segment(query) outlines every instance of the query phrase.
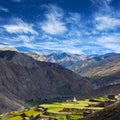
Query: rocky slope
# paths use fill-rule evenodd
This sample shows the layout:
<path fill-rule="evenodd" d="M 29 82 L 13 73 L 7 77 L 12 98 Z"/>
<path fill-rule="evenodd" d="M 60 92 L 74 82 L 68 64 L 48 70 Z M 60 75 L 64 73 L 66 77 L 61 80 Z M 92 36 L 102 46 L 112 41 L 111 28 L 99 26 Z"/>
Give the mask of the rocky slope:
<path fill-rule="evenodd" d="M 45 57 L 44 55 L 38 54 L 33 52 L 30 52 L 26 53 L 27 55 L 33 58 L 38 61 L 42 61 L 47 62 L 48 61 Z"/>
<path fill-rule="evenodd" d="M 9 110 L 15 110 L 19 108 L 24 106 L 24 102 L 30 102 L 42 99 L 47 99 L 51 98 L 60 97 L 60 98 L 77 96 L 81 97 L 88 92 L 91 91 L 91 86 L 88 80 L 64 68 L 63 67 L 56 64 L 44 62 L 37 61 L 32 58 L 33 57 L 28 56 L 25 54 L 14 51 L 0 51 L 0 94 L 3 94 L 0 98 L 1 103 L 1 107 L 0 112 L 5 112 Z M 11 109 L 11 106 L 15 106 L 13 107 Z"/>
<path fill-rule="evenodd" d="M 120 120 L 120 103 L 116 103 L 114 104 L 113 104 L 100 111 L 86 117 L 87 118 L 79 119 L 82 120 Z"/>
<path fill-rule="evenodd" d="M 24 107 L 26 102 L 31 102 L 36 101 L 42 99 L 56 98 L 57 97 L 64 98 L 76 96 L 83 98 L 84 96 L 91 97 L 96 95 L 100 96 L 108 94 L 119 93 L 120 87 L 120 75 L 119 77 L 120 71 L 120 54 L 108 54 L 101 56 L 89 56 L 88 60 L 84 61 L 83 59 L 87 59 L 85 58 L 80 58 L 83 60 L 79 63 L 77 63 L 77 67 L 79 68 L 80 66 L 80 75 L 85 76 L 88 78 L 81 77 L 78 75 L 69 70 L 68 70 L 61 66 L 53 63 L 47 62 L 40 62 L 46 60 L 45 56 L 40 56 L 36 54 L 32 53 L 26 55 L 26 53 L 20 53 L 14 50 L 13 51 L 9 50 L 3 50 L 1 51 L 0 52 L 0 86 L 1 84 L 0 90 L 1 98 L 0 96 L 0 101 L 2 101 L 0 104 L 1 108 L 0 112 L 4 112 L 4 111 L 20 109 Z M 65 57 L 66 53 L 61 56 Z"/>
<path fill-rule="evenodd" d="M 50 62 L 59 64 L 65 67 L 67 67 L 79 61 L 82 61 L 86 59 L 86 56 L 84 55 L 73 54 L 63 53 L 52 53 L 48 54 L 44 55 L 44 56 L 47 60 L 48 61 Z"/>
<path fill-rule="evenodd" d="M 120 54 L 110 53 L 108 54 L 103 55 L 95 57 L 94 57 L 91 59 L 86 60 L 82 62 L 77 63 L 73 65 L 70 67 L 68 68 L 78 74 L 83 75 L 81 76 L 91 77 L 100 76 L 104 76 L 112 74 L 118 71 L 120 71 Z"/>
<path fill-rule="evenodd" d="M 101 87 L 97 89 L 95 89 L 91 92 L 86 95 L 88 98 L 98 97 L 103 96 L 110 95 L 119 94 L 120 92 L 120 84 L 112 84 L 114 85 L 109 85 Z"/>
<path fill-rule="evenodd" d="M 69 68 L 70 69 L 73 71 L 74 71 L 78 74 L 82 76 L 87 77 L 89 78 L 93 87 L 93 89 L 97 89 L 107 86 L 113 85 L 120 84 L 120 54 L 108 54 L 100 56 L 100 59 L 92 59 L 79 63 L 78 63 L 74 65 Z"/>
<path fill-rule="evenodd" d="M 75 58 L 76 55 L 63 53 L 59 54 L 53 53 L 50 54 L 46 55 L 46 60 L 53 62 L 58 62 L 56 63 L 61 64 L 60 61 L 62 61 L 62 65 L 65 66 L 64 64 L 68 64 L 65 62 L 68 62 L 70 66 L 70 61 L 66 61 L 66 59 L 64 58 L 70 57 L 70 59 L 72 58 L 72 61 L 75 61 L 71 64 L 73 64 L 72 66 L 68 68 L 74 72 L 75 72 L 80 75 L 84 77 L 88 77 L 89 78 L 92 85 L 93 90 L 102 89 L 105 87 L 113 85 L 116 85 L 120 83 L 120 75 L 119 77 L 120 69 L 120 54 L 113 53 L 109 53 L 104 55 L 96 55 L 82 56 L 81 54 L 81 59 L 79 54 L 78 57 L 77 62 L 76 64 Z M 73 55 L 74 57 L 72 57 Z M 78 62 L 79 61 L 81 62 Z"/>

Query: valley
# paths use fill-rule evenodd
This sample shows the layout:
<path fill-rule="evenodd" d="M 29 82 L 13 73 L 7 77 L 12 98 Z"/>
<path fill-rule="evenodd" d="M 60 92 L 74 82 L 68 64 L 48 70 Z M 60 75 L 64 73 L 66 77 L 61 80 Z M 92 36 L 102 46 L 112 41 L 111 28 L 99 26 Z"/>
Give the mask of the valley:
<path fill-rule="evenodd" d="M 42 104 L 38 105 L 35 107 L 31 107 L 30 109 L 26 109 L 22 111 L 15 111 L 4 114 L 1 115 L 1 119 L 4 120 L 38 120 L 42 119 L 53 120 L 70 120 L 77 120 L 81 118 L 85 117 L 92 113 L 97 113 L 95 112 L 100 111 L 104 109 L 104 107 L 108 106 L 115 103 L 117 100 L 118 102 L 118 97 L 116 100 L 114 97 L 112 98 L 106 96 L 104 97 L 94 98 L 82 100 L 75 100 L 77 101 L 70 100 L 72 101 L 68 100 L 63 102 L 55 102 L 51 104 Z"/>
<path fill-rule="evenodd" d="M 81 57 L 79 61 L 74 61 L 76 55 L 72 56 L 72 60 L 76 63 L 72 63 L 72 67 L 59 66 L 57 62 L 53 63 L 49 62 L 42 56 L 38 54 L 24 53 L 14 50 L 5 49 L 0 51 L 0 66 L 1 70 L 0 75 L 0 82 L 1 86 L 0 91 L 0 98 L 1 104 L 0 102 L 1 107 L 0 112 L 1 112 L 0 119 L 3 120 L 41 120 L 39 119 L 48 120 L 71 120 L 86 119 L 102 110 L 106 109 L 107 106 L 112 105 L 119 103 L 119 98 L 109 98 L 109 96 L 118 96 L 120 89 L 120 78 L 119 74 L 120 70 L 119 64 L 120 66 L 120 54 L 108 54 L 97 56 L 92 55 L 81 60 Z M 58 56 L 53 59 L 58 58 L 66 57 L 67 53 L 63 53 L 62 57 Z M 82 72 L 78 72 L 74 71 L 76 67 Z M 62 59 L 64 62 L 66 65 L 66 59 Z"/>
<path fill-rule="evenodd" d="M 120 120 L 120 0 L 0 0 L 0 120 Z"/>
<path fill-rule="evenodd" d="M 20 109 L 24 108 L 26 102 L 32 102 L 40 100 L 48 99 L 52 99 L 57 97 L 61 99 L 75 97 L 73 96 L 78 96 L 82 98 L 87 92 L 92 90 L 89 81 L 85 78 L 80 76 L 69 70 L 68 70 L 61 66 L 56 64 L 52 63 L 37 61 L 31 57 L 23 53 L 18 52 L 14 51 L 0 51 L 0 71 L 1 69 L 0 76 L 0 83 L 1 85 L 0 90 L 1 98 L 0 96 L 1 103 L 1 107 L 0 112 L 5 112 L 13 110 Z"/>

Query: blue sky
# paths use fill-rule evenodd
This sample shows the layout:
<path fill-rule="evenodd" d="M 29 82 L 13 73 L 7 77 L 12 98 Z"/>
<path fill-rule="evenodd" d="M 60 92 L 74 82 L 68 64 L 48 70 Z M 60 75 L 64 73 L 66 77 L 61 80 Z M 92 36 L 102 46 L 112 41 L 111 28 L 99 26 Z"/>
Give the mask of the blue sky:
<path fill-rule="evenodd" d="M 24 51 L 43 53 L 50 52 L 64 52 L 82 54 L 102 54 L 112 52 L 120 53 L 120 0 L 0 0 L 0 45 L 10 46 L 15 47 L 19 50 Z"/>

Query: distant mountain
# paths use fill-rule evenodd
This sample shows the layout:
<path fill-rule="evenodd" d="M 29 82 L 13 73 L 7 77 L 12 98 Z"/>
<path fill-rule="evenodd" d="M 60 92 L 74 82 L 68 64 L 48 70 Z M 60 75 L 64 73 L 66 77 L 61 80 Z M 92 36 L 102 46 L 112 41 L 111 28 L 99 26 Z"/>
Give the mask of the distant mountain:
<path fill-rule="evenodd" d="M 86 118 L 80 119 L 78 120 L 120 120 L 120 103 L 118 102 L 119 103 L 115 103 L 109 106 L 104 109 L 93 114 L 88 115 Z"/>
<path fill-rule="evenodd" d="M 44 54 L 30 53 L 25 53 L 28 55 L 39 61 L 44 61 L 54 63 L 56 63 L 63 66 L 64 67 L 69 68 L 71 66 L 76 64 L 77 63 L 81 63 L 81 64 L 85 61 L 92 59 L 94 59 L 98 61 L 100 60 L 98 59 L 103 59 L 98 57 L 100 56 L 96 55 L 83 55 L 77 54 L 63 53 L 50 53 Z"/>
<path fill-rule="evenodd" d="M 60 64 L 65 67 L 80 75 L 84 77 L 88 77 L 90 79 L 93 89 L 99 89 L 99 88 L 111 85 L 118 84 L 120 83 L 120 79 L 119 75 L 120 69 L 120 54 L 113 53 L 109 53 L 104 55 L 87 55 L 89 56 L 81 55 L 72 54 L 62 53 L 50 53 L 52 54 L 43 55 L 46 60 L 47 61 L 52 62 L 56 62 L 54 63 Z"/>
<path fill-rule="evenodd" d="M 27 52 L 29 53 L 24 53 L 27 54 L 29 56 L 30 56 L 36 60 L 38 61 L 42 61 L 47 62 L 47 60 L 44 55 L 35 53 L 33 52 Z"/>
<path fill-rule="evenodd" d="M 100 62 L 100 61 L 111 57 L 116 55 L 115 53 L 111 53 L 103 55 L 82 55 L 78 54 L 62 53 L 49 53 L 45 54 L 29 53 L 25 53 L 28 55 L 39 61 L 45 61 L 53 63 L 56 63 L 72 70 L 77 73 L 79 72 L 79 68 L 82 66 L 80 65 L 84 66 L 88 64 L 91 64 L 91 62 Z"/>
<path fill-rule="evenodd" d="M 91 91 L 91 85 L 87 79 L 79 76 L 71 71 L 66 69 L 59 65 L 51 63 L 37 61 L 31 57 L 23 53 L 21 53 L 14 51 L 0 51 L 0 102 L 0 112 L 5 112 L 10 110 L 14 110 L 23 108 L 25 103 L 27 102 L 31 102 L 36 101 L 43 99 L 50 99 L 58 97 L 59 98 L 67 98 L 77 96 L 82 98 L 85 94 Z"/>
<path fill-rule="evenodd" d="M 0 50 L 4 51 L 8 50 L 13 51 L 19 51 L 15 48 L 10 46 L 1 46 L 0 44 Z"/>
<path fill-rule="evenodd" d="M 104 54 L 106 55 L 102 55 L 96 58 L 96 57 L 89 60 L 84 61 L 73 65 L 70 67 L 69 68 L 69 69 L 82 76 L 90 78 L 92 86 L 93 86 L 93 89 L 97 89 L 107 86 L 120 84 L 120 54 Z"/>
<path fill-rule="evenodd" d="M 120 89 L 120 54 L 116 54 L 112 53 L 99 56 L 100 55 L 88 55 L 90 56 L 63 53 L 59 54 L 54 53 L 43 55 L 39 55 L 35 53 L 21 53 L 15 50 L 7 49 L 5 50 L 1 50 L 0 53 L 0 101 L 1 101 L 0 105 L 1 109 L 0 112 L 4 112 L 6 111 L 20 109 L 24 107 L 26 102 L 31 102 L 43 99 L 62 98 L 67 98 L 76 96 L 81 98 L 85 97 L 91 97 L 96 95 L 100 96 L 114 93 L 118 93 Z M 74 71 L 73 72 L 57 64 L 60 64 L 66 67 L 74 63 L 76 63 L 68 68 Z M 54 61 L 56 63 L 50 63 Z"/>
<path fill-rule="evenodd" d="M 50 54 L 45 54 L 44 57 L 48 62 L 56 63 L 65 67 L 71 66 L 71 65 L 80 61 L 82 61 L 86 60 L 86 57 L 88 56 L 76 54 L 62 53 L 48 53 Z"/>
<path fill-rule="evenodd" d="M 120 54 L 110 53 L 108 54 L 103 55 L 92 57 L 94 58 L 88 58 L 90 59 L 80 62 L 79 62 L 69 67 L 69 69 L 82 76 L 90 77 L 101 76 L 105 76 L 116 72 L 120 70 Z"/>

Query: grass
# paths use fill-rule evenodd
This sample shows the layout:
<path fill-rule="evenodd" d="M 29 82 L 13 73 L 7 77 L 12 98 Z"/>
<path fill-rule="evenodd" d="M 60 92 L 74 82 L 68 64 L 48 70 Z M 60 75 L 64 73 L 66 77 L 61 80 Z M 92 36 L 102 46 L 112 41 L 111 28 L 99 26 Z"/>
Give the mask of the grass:
<path fill-rule="evenodd" d="M 48 112 L 53 113 L 61 113 L 58 111 L 60 111 L 64 108 L 72 108 L 81 109 L 85 109 L 87 107 L 87 110 L 88 109 L 102 109 L 99 107 L 100 108 L 94 107 L 96 108 L 92 107 L 88 107 L 87 106 L 91 104 L 96 104 L 99 102 L 91 102 L 87 99 L 88 100 L 80 100 L 76 102 L 66 102 L 60 103 L 48 104 L 44 104 L 40 106 L 47 108 L 48 108 Z"/>
<path fill-rule="evenodd" d="M 95 110 L 97 111 L 103 109 L 102 107 L 87 107 L 91 104 L 97 104 L 100 102 L 92 102 L 88 100 L 90 99 L 85 99 L 87 100 L 80 100 L 76 102 L 64 102 L 60 103 L 46 104 L 41 105 L 42 107 L 47 108 L 47 112 L 54 115 L 55 114 L 59 115 L 60 116 L 56 118 L 59 120 L 63 120 L 67 118 L 64 117 L 68 114 L 70 114 L 72 116 L 72 120 L 77 120 L 78 118 L 82 118 L 83 116 L 83 112 L 85 109 L 88 110 Z M 69 110 L 68 111 L 64 111 L 65 108 Z M 76 112 L 77 111 L 79 112 Z"/>
<path fill-rule="evenodd" d="M 24 113 L 29 117 L 33 115 L 40 113 L 34 110 L 35 109 L 31 109 L 25 112 Z"/>
<path fill-rule="evenodd" d="M 21 116 L 17 116 L 10 118 L 4 120 L 23 120 Z"/>
<path fill-rule="evenodd" d="M 90 100 L 93 100 L 97 102 L 103 102 L 107 100 L 108 100 L 107 96 L 104 97 L 94 98 Z"/>
<path fill-rule="evenodd" d="M 59 116 L 61 117 L 57 117 L 57 120 L 66 120 L 66 116 Z"/>
<path fill-rule="evenodd" d="M 83 100 L 79 100 L 76 102 L 57 102 L 50 104 L 45 104 L 39 105 L 38 108 L 43 108 L 43 111 L 42 112 L 38 110 L 36 110 L 37 107 L 32 107 L 32 108 L 25 111 L 11 112 L 9 114 L 10 116 L 9 117 L 7 116 L 8 119 L 3 119 L 6 120 L 22 120 L 21 113 L 25 113 L 25 115 L 29 117 L 31 116 L 35 116 L 39 114 L 40 114 L 41 117 L 48 117 L 55 118 L 59 120 L 66 120 L 66 115 L 70 115 L 72 120 L 77 120 L 78 118 L 82 118 L 83 116 L 83 111 L 86 110 L 93 110 L 97 111 L 103 109 L 103 107 L 96 107 L 90 106 L 88 105 L 94 104 L 98 104 L 99 102 L 103 102 L 108 98 L 106 97 L 101 97 L 99 98 L 95 98 L 91 100 L 87 99 Z"/>

